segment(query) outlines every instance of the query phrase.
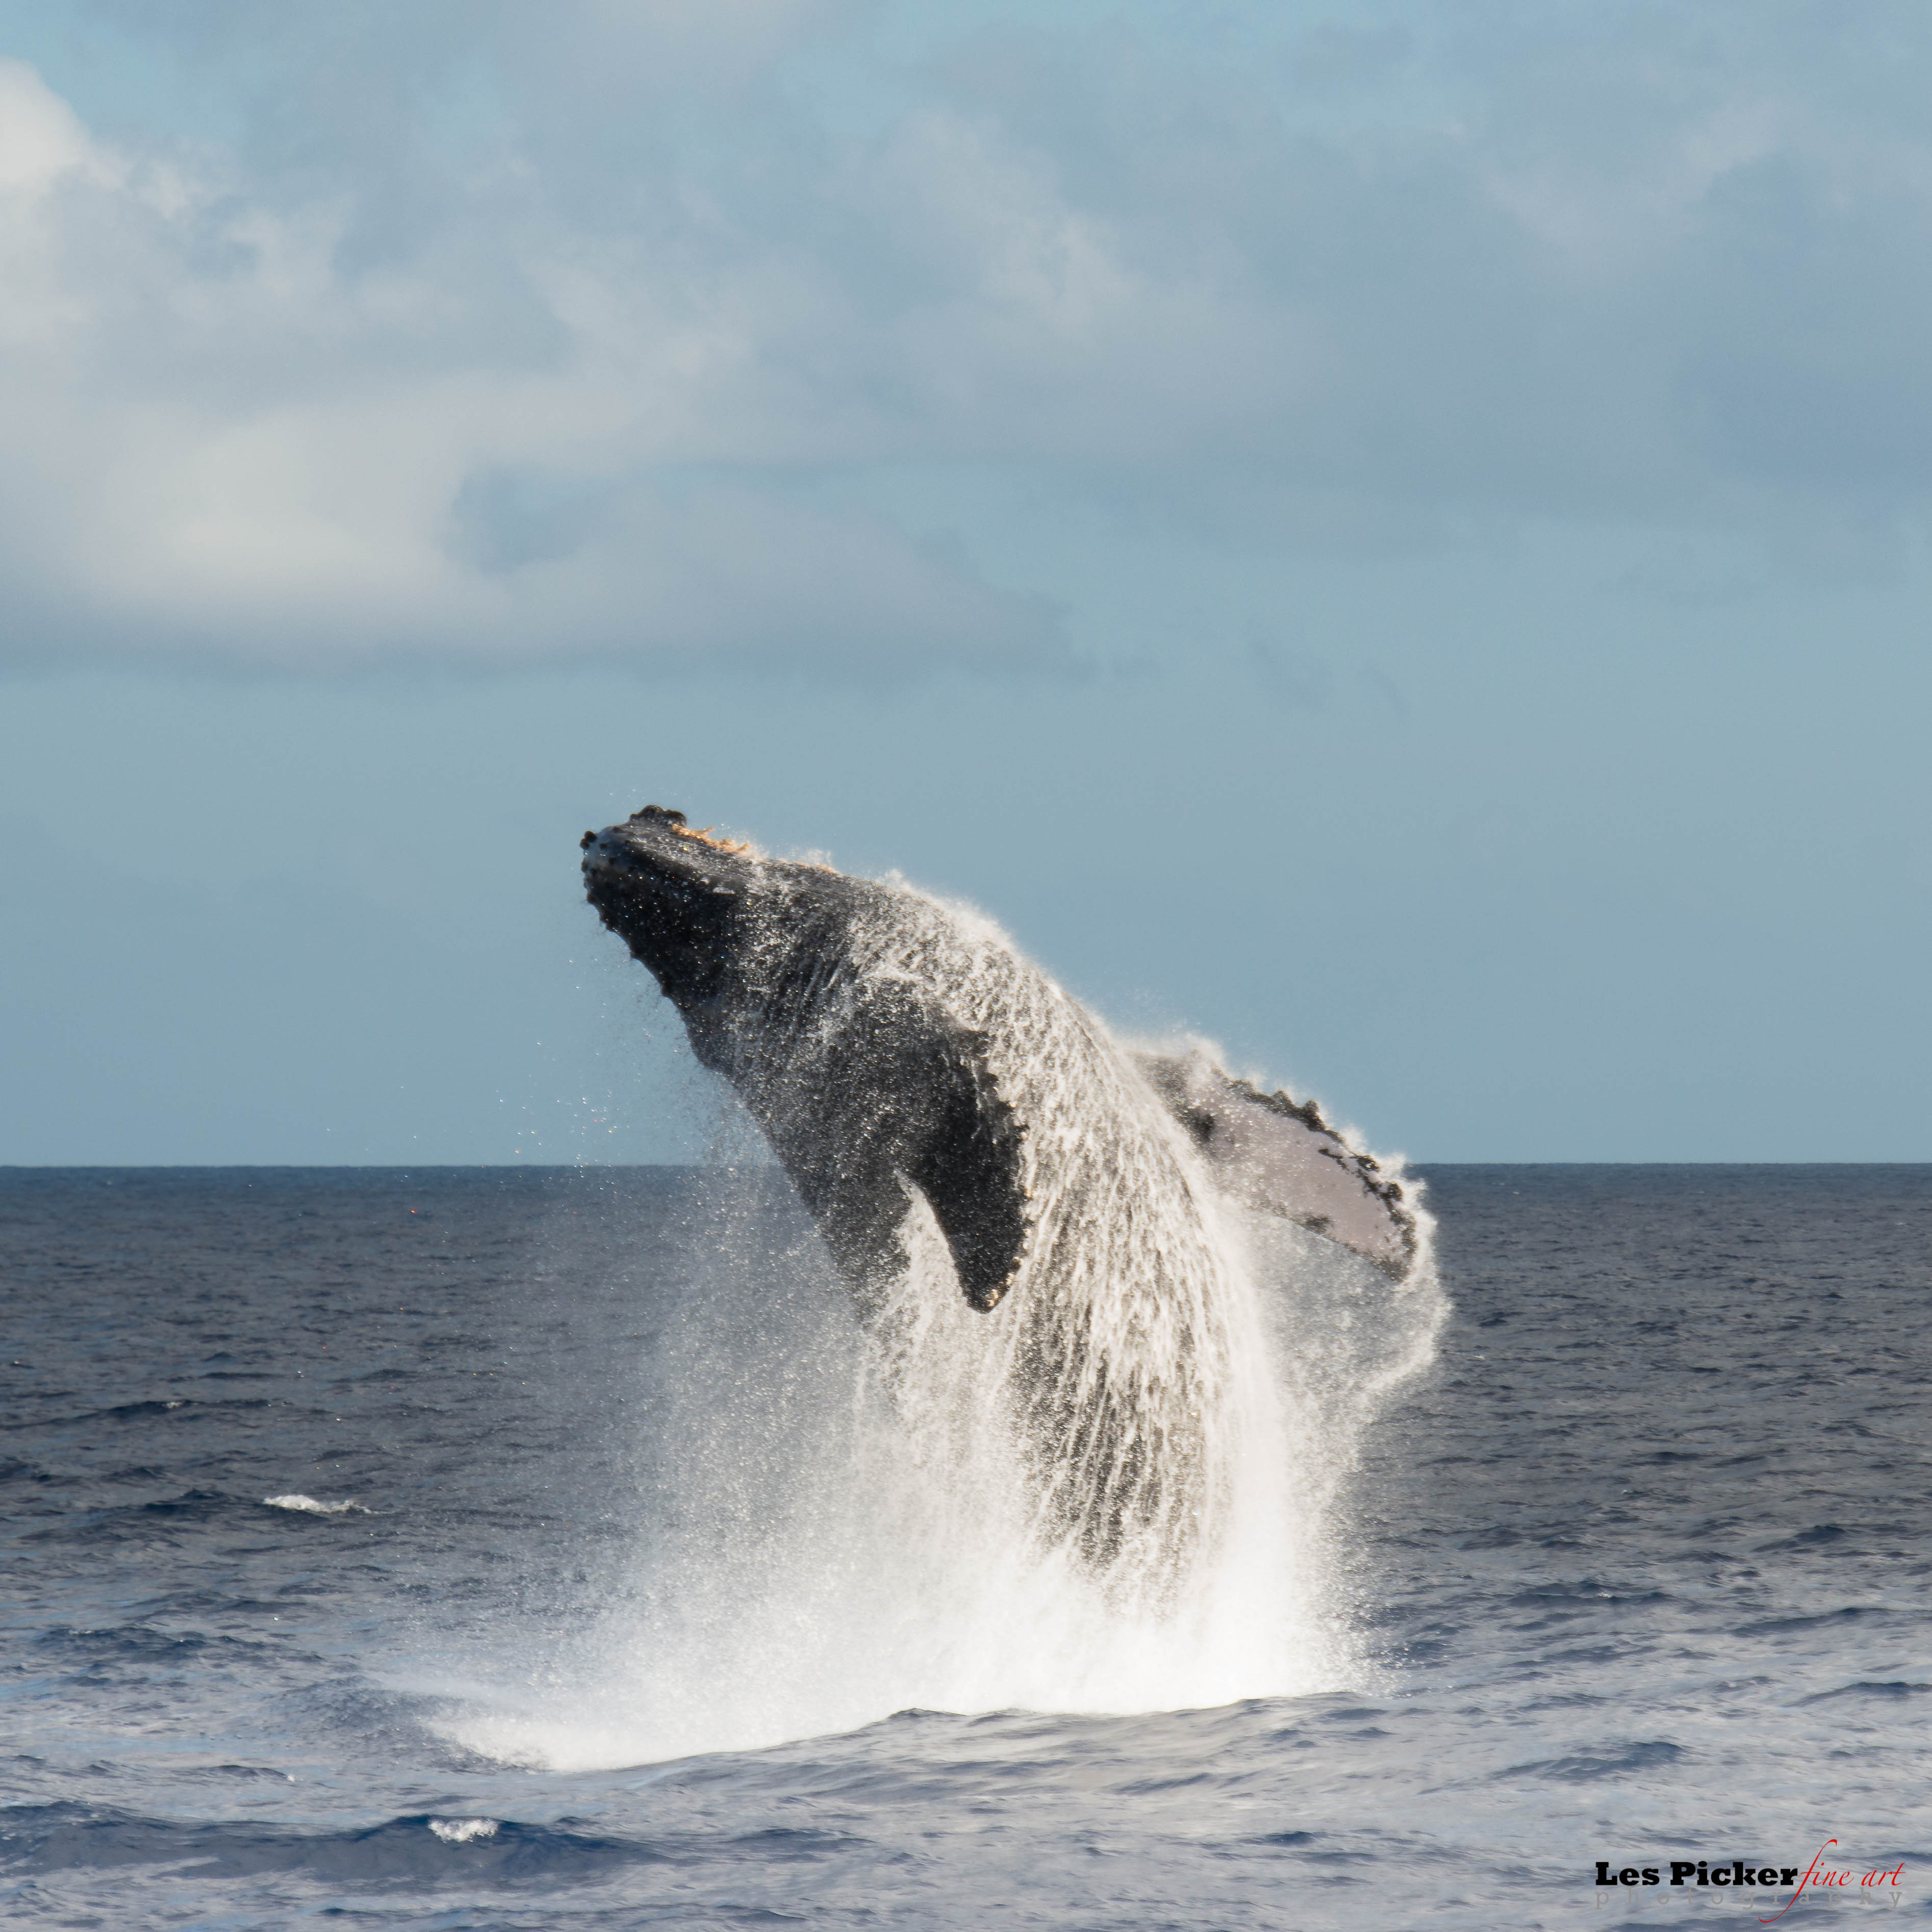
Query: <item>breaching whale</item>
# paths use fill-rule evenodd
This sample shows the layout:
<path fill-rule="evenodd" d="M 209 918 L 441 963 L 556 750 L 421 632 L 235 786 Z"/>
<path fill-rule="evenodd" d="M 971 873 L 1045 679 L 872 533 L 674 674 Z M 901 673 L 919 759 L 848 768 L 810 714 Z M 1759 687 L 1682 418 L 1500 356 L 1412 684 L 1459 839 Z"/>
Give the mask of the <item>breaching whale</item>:
<path fill-rule="evenodd" d="M 1103 1571 L 1137 1554 L 1142 1571 L 1171 1570 L 1210 1522 L 1228 1473 L 1216 1468 L 1202 1425 L 1232 1371 L 1216 1214 L 1226 1202 L 1295 1222 L 1402 1277 L 1416 1257 L 1418 1223 L 1400 1183 L 1327 1124 L 1312 1106 L 1232 1078 L 1202 1055 L 1132 1055 L 986 921 L 904 886 L 787 860 L 688 826 L 682 813 L 653 806 L 582 841 L 587 896 L 679 1010 L 697 1059 L 733 1085 L 770 1141 L 865 1315 L 884 1308 L 922 1226 L 935 1226 L 964 1300 L 1007 1330 L 1017 1445 L 1034 1472 L 1044 1532 Z"/>

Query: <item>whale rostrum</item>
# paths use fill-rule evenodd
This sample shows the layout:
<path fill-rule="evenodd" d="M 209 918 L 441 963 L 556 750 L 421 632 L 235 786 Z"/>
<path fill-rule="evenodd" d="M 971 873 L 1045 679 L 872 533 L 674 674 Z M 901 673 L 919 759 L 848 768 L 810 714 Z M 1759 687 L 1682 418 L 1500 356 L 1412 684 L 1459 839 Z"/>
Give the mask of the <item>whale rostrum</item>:
<path fill-rule="evenodd" d="M 1131 1054 L 985 920 L 908 888 L 764 854 L 688 826 L 682 813 L 653 806 L 582 841 L 588 898 L 679 1010 L 697 1060 L 730 1082 L 769 1140 L 864 1314 L 886 1309 L 928 1210 L 967 1303 L 1006 1328 L 1019 1445 L 1033 1466 L 1047 1530 L 1102 1570 L 1138 1551 L 1145 1570 L 1169 1569 L 1210 1523 L 1226 1472 L 1216 1471 L 1202 1424 L 1231 1371 L 1216 1207 L 1226 1202 L 1296 1222 L 1401 1278 L 1417 1255 L 1418 1223 L 1400 1184 L 1304 1104 L 1232 1078 L 1201 1055 Z"/>

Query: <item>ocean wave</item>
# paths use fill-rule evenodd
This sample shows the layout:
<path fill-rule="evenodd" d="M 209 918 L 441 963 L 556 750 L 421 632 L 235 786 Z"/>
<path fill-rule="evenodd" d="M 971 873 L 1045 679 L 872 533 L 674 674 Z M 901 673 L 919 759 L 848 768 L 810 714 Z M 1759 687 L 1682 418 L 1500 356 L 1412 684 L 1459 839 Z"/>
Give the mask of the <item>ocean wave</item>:
<path fill-rule="evenodd" d="M 500 1821 L 493 1819 L 474 1817 L 464 1819 L 429 1819 L 427 1827 L 435 1835 L 447 1844 L 460 1844 L 495 1837 L 500 1829 Z"/>
<path fill-rule="evenodd" d="M 182 1876 L 222 1880 L 287 1873 L 334 1884 L 382 1885 L 433 1881 L 457 1872 L 499 1881 L 577 1880 L 636 1864 L 664 1863 L 668 1852 L 650 1843 L 489 1819 L 404 1816 L 358 1829 L 314 1832 L 269 1824 L 193 1822 L 65 1804 L 19 1808 L 0 1828 L 0 1864 L 19 1874 L 94 1870 L 131 1865 L 170 1868 Z"/>

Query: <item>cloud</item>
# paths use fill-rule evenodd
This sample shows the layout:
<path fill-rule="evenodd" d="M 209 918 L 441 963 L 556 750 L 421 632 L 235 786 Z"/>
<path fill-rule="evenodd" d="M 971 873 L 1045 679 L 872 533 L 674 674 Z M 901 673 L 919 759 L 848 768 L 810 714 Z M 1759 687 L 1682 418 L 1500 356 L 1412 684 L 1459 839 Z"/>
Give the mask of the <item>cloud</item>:
<path fill-rule="evenodd" d="M 83 116 L 22 62 L 0 64 L 0 609 L 17 650 L 190 652 L 267 663 L 603 657 L 889 666 L 1046 664 L 1065 656 L 1061 614 L 1027 584 L 1002 580 L 991 543 L 918 520 L 893 478 L 938 469 L 1203 541 L 1294 548 L 1455 542 L 1472 518 L 1780 533 L 1822 518 L 1912 524 L 1924 514 L 1932 417 L 1932 117 L 1922 88 L 1884 84 L 1894 12 L 1752 8 L 1548 9 L 1236 10 L 1187 37 L 1153 14 L 1030 28 L 961 24 L 907 56 L 874 8 L 824 0 L 748 0 L 710 8 L 575 0 L 545 10 L 352 4 L 327 13 L 209 0 L 155 16 L 116 4 L 89 16 L 152 58 L 157 101 L 214 103 L 204 114 Z"/>
<path fill-rule="evenodd" d="M 876 670 L 932 662 L 1005 668 L 1064 660 L 1058 613 L 1047 598 L 989 584 L 956 542 L 907 531 L 870 508 L 813 500 L 802 470 L 835 455 L 843 431 L 785 363 L 785 350 L 824 298 L 814 267 L 697 214 L 659 251 L 636 235 L 566 228 L 508 172 L 376 250 L 356 194 L 261 193 L 239 166 L 139 157 L 96 141 L 30 68 L 0 65 L 0 226 L 14 296 L 0 324 L 0 389 L 10 428 L 0 460 L 0 584 L 16 651 L 161 651 L 267 664 L 310 664 L 406 656 L 494 662 L 587 656 L 843 664 Z"/>

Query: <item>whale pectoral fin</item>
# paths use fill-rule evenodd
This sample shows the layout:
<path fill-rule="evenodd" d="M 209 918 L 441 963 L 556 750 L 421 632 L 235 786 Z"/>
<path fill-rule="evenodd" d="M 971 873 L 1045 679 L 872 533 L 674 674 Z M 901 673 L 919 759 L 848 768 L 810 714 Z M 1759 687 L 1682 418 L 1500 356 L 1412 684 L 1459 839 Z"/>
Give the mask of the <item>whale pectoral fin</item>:
<path fill-rule="evenodd" d="M 842 1025 L 817 1036 L 802 1076 L 789 1066 L 748 1078 L 741 1067 L 734 1074 L 825 1241 L 834 1263 L 868 1311 L 876 1309 L 906 1256 L 902 1227 L 909 1190 L 925 1199 L 946 1244 L 965 1299 L 978 1310 L 991 1310 L 1009 1290 L 1023 1260 L 1030 1220 L 1022 1161 L 1024 1133 L 987 1066 L 985 1039 L 938 1014 L 900 981 L 868 986 L 842 1015 Z"/>
<path fill-rule="evenodd" d="M 1312 1102 L 1297 1104 L 1286 1093 L 1265 1094 L 1248 1082 L 1237 1081 L 1197 1054 L 1186 1060 L 1137 1054 L 1141 1070 L 1198 1146 L 1221 1190 L 1243 1204 L 1286 1217 L 1357 1252 L 1396 1279 L 1406 1274 L 1418 1252 L 1418 1225 L 1400 1184 L 1384 1174 L 1372 1157 L 1352 1148 L 1324 1122 Z"/>
<path fill-rule="evenodd" d="M 975 1041 L 969 1037 L 951 1044 L 944 1075 L 937 1083 L 944 1096 L 905 1178 L 924 1194 L 947 1241 L 964 1298 L 976 1310 L 990 1311 L 1004 1298 L 1022 1266 L 1030 1222 L 1021 1161 L 1022 1129 L 984 1072 Z"/>
<path fill-rule="evenodd" d="M 974 1309 L 986 1312 L 997 1306 L 1012 1285 L 1023 1258 L 1026 1226 L 1024 1216 L 1024 1197 L 1011 1192 L 1002 1176 L 991 1184 L 963 1178 L 957 1171 L 917 1182 L 947 1240 L 964 1297 Z"/>

